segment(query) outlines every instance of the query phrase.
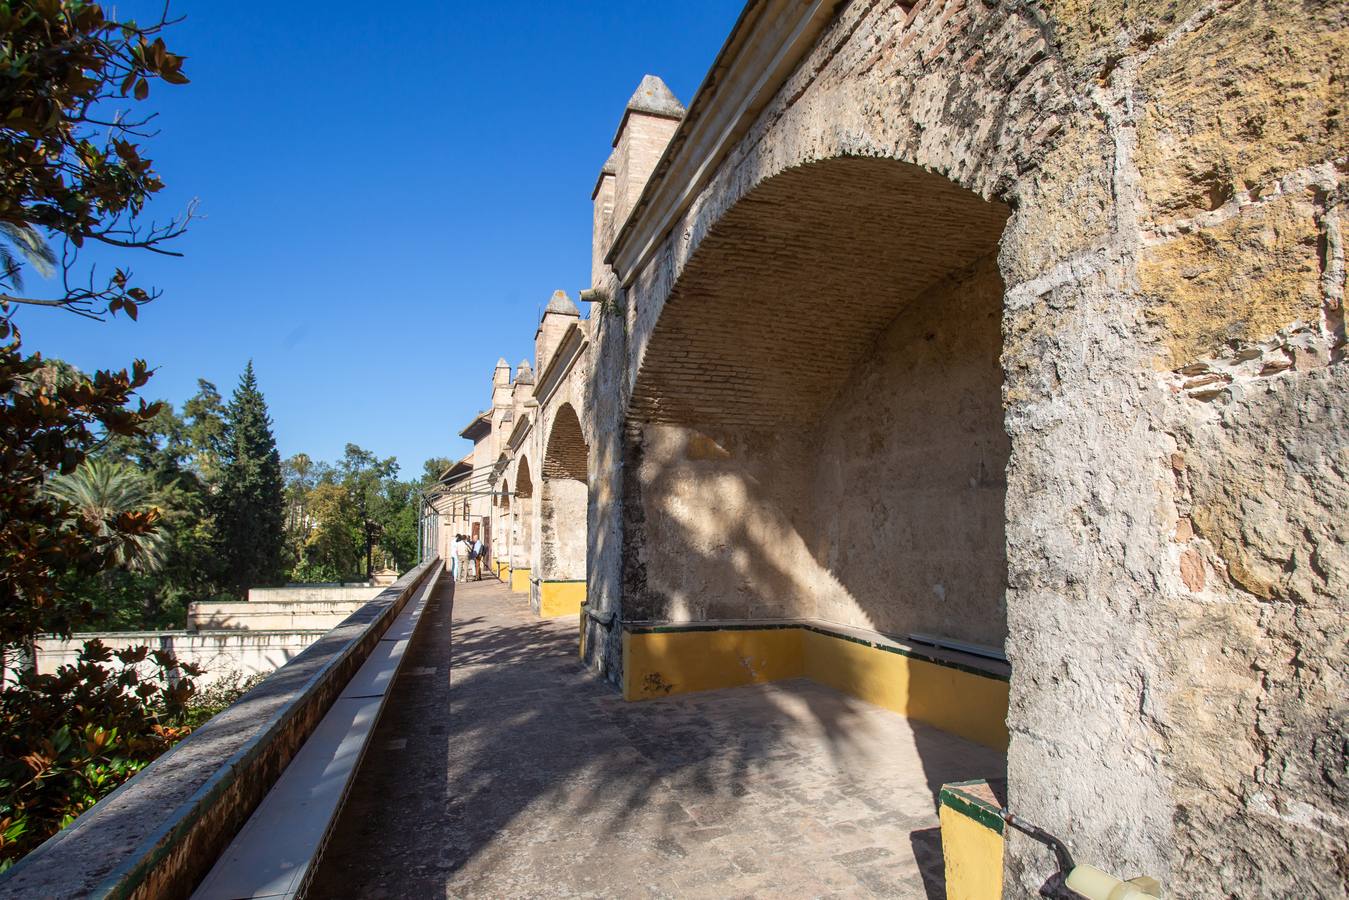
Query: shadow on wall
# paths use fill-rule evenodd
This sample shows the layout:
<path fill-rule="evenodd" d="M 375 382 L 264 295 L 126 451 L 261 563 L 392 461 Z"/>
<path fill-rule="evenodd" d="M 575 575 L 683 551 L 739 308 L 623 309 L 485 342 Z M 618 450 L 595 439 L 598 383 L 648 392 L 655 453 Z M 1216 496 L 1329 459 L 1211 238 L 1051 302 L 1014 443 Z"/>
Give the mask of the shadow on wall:
<path fill-rule="evenodd" d="M 970 767 L 997 765 L 998 754 L 914 722 L 911 741 L 897 739 L 893 714 L 804 680 L 628 704 L 576 664 L 574 629 L 559 623 L 494 624 L 479 617 L 461 619 L 449 636 L 449 589 L 444 588 L 410 651 L 407 673 L 438 666 L 434 676 L 402 676 L 312 890 L 317 894 L 428 896 L 500 893 L 507 883 L 516 891 L 614 891 L 616 878 L 640 893 L 641 885 L 702 878 L 707 889 L 726 877 L 759 879 L 764 892 L 790 893 L 812 875 L 801 859 L 890 896 L 919 881 L 932 899 L 944 897 L 940 844 L 930 823 L 941 783 L 971 776 Z M 380 752 L 394 741 L 407 741 L 400 752 Z M 523 597 L 498 601 L 524 607 Z"/>
<path fill-rule="evenodd" d="M 684 621 L 810 616 L 885 633 L 935 635 L 1000 649 L 1006 635 L 1005 493 L 1010 441 L 1003 428 L 999 356 L 1001 281 L 991 258 L 930 289 L 899 316 L 848 378 L 849 387 L 818 426 L 739 427 L 645 424 L 629 449 L 625 603 L 628 619 Z"/>

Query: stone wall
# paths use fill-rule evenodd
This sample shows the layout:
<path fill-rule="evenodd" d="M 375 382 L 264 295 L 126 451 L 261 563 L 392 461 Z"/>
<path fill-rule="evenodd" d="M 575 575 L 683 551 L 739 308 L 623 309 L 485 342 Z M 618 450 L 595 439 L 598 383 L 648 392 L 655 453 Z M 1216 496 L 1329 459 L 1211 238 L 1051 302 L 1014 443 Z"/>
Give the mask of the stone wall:
<path fill-rule="evenodd" d="M 0 886 L 0 898 L 116 896 L 139 900 L 190 895 L 378 644 L 417 589 L 442 572 L 439 558 L 422 562 L 228 708 L 219 713 L 10 869 Z"/>
<path fill-rule="evenodd" d="M 924 293 L 902 312 L 852 374 L 820 430 L 813 486 L 814 554 L 822 575 L 816 584 L 816 615 L 827 620 L 897 634 L 929 634 L 983 645 L 1001 652 L 1006 633 L 1005 471 L 1011 444 L 1003 428 L 1000 367 L 1002 283 L 993 260 L 987 258 Z"/>
<path fill-rule="evenodd" d="M 171 652 L 179 662 L 200 665 L 205 672 L 195 680 L 201 687 L 225 677 L 267 674 L 286 664 L 338 623 L 329 626 L 304 630 L 268 631 L 237 630 L 172 632 L 167 631 L 82 633 L 73 635 L 71 639 L 41 638 L 36 643 L 36 668 L 39 673 L 50 674 L 62 665 L 75 663 L 84 643 L 95 638 L 113 650 L 146 646 Z M 338 622 L 348 617 L 353 610 L 340 615 Z"/>
<path fill-rule="evenodd" d="M 784 437 L 840 400 L 834 442 L 846 444 L 871 398 L 850 395 L 853 366 L 897 308 L 879 306 L 853 262 L 889 259 L 909 273 L 967 250 L 966 266 L 990 251 L 982 210 L 1011 212 L 994 230 L 1000 279 L 1003 446 L 986 430 L 988 485 L 969 533 L 993 536 L 998 451 L 1006 455 L 1006 647 L 1012 666 L 1008 795 L 1013 809 L 1066 839 L 1077 855 L 1126 876 L 1149 871 L 1188 896 L 1336 896 L 1346 891 L 1343 530 L 1349 511 L 1345 493 L 1343 183 L 1347 163 L 1341 69 L 1349 9 L 1338 3 L 1069 0 L 1043 5 L 949 2 L 845 4 L 764 104 L 749 104 L 735 143 L 657 233 L 667 236 L 632 268 L 596 279 L 619 313 L 598 329 L 590 592 L 609 616 L 640 618 L 678 607 L 666 575 L 679 553 L 660 544 L 676 526 L 654 520 L 673 500 L 712 504 L 708 484 L 752 478 L 763 461 L 735 456 L 744 447 L 780 458 L 788 449 L 754 444 L 753 430 Z M 909 202 L 904 178 L 959 215 L 911 214 L 911 230 L 858 226 L 857 202 Z M 1054 869 L 1045 848 L 1013 832 L 1006 848 L 1008 892 L 1032 894 Z M 612 628 L 597 620 L 587 633 L 592 663 L 612 678 L 618 665 Z M 811 176 L 816 168 L 866 165 L 871 197 Z M 795 474 L 759 486 L 765 512 L 794 484 Z M 729 459 L 689 460 L 694 438 L 711 440 Z M 714 110 L 695 99 L 680 134 Z M 903 501 L 897 489 L 874 499 L 892 516 Z M 951 190 L 930 189 L 917 172 L 941 178 Z M 683 192 L 690 186 L 653 184 L 646 193 Z M 709 604 L 736 593 L 723 582 Z"/>
<path fill-rule="evenodd" d="M 283 587 L 269 588 L 249 588 L 247 602 L 296 603 L 315 602 L 338 603 L 354 603 L 359 604 L 367 602 L 380 592 L 380 586 L 357 584 L 294 584 Z M 205 603 L 196 605 L 204 607 Z"/>

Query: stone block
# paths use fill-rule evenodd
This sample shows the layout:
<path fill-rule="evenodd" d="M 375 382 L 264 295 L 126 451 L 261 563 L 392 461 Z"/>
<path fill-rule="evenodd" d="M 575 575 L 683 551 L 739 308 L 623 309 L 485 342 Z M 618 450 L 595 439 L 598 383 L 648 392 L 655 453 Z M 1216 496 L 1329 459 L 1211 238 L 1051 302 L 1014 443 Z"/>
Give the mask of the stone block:
<path fill-rule="evenodd" d="M 1349 53 L 1349 8 L 1334 0 L 1231 3 L 1190 31 L 1154 51 L 1139 69 L 1137 162 L 1146 201 L 1156 221 L 1216 209 L 1240 191 L 1257 191 L 1283 174 L 1345 154 L 1343 65 Z"/>
<path fill-rule="evenodd" d="M 1298 193 L 1248 207 L 1226 221 L 1147 248 L 1137 267 L 1140 287 L 1152 298 L 1148 318 L 1161 329 L 1164 347 L 1158 368 L 1173 369 L 1214 353 L 1230 340 L 1260 340 L 1295 322 L 1316 323 L 1321 320 L 1322 296 L 1318 230 L 1313 199 L 1309 193 Z"/>

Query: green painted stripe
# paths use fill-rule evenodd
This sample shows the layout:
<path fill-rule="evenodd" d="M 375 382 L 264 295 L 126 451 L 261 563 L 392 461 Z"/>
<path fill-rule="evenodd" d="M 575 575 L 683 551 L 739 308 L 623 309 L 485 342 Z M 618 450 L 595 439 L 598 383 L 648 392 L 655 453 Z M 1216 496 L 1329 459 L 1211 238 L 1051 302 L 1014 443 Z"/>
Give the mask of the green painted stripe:
<path fill-rule="evenodd" d="M 566 584 L 579 583 L 583 584 L 587 582 L 587 579 L 540 579 L 540 583 L 545 584 Z"/>
<path fill-rule="evenodd" d="M 729 624 L 709 623 L 686 623 L 646 626 L 624 625 L 625 630 L 632 634 L 677 633 L 703 631 L 763 631 L 801 628 L 824 636 L 846 641 L 965 672 L 976 676 L 1009 683 L 1010 676 L 981 669 L 971 665 L 922 653 L 908 648 L 892 646 L 867 639 L 832 631 L 815 625 L 800 623 Z"/>
<path fill-rule="evenodd" d="M 999 810 L 982 799 L 958 790 L 955 785 L 945 785 L 940 794 L 940 804 L 974 820 L 998 834 L 1003 834 L 1004 823 Z M 961 783 L 967 785 L 984 783 L 979 781 Z"/>

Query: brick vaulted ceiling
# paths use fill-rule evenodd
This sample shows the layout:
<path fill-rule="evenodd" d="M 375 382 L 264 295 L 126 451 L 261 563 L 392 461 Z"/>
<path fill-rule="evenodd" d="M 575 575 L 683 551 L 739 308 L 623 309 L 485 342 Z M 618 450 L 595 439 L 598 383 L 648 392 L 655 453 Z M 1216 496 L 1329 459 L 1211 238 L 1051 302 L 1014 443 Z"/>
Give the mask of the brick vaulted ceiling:
<path fill-rule="evenodd" d="M 635 421 L 764 426 L 814 423 L 884 328 L 922 291 L 995 251 L 1009 212 L 1005 205 L 985 200 L 936 174 L 892 160 L 846 157 L 802 166 L 773 177 L 740 201 L 712 228 L 680 276 L 653 331 L 634 390 L 628 416 Z"/>
<path fill-rule="evenodd" d="M 586 482 L 587 476 L 589 451 L 576 412 L 570 404 L 563 404 L 555 415 L 544 458 L 543 473 L 546 479 L 558 478 L 571 479 Z"/>

